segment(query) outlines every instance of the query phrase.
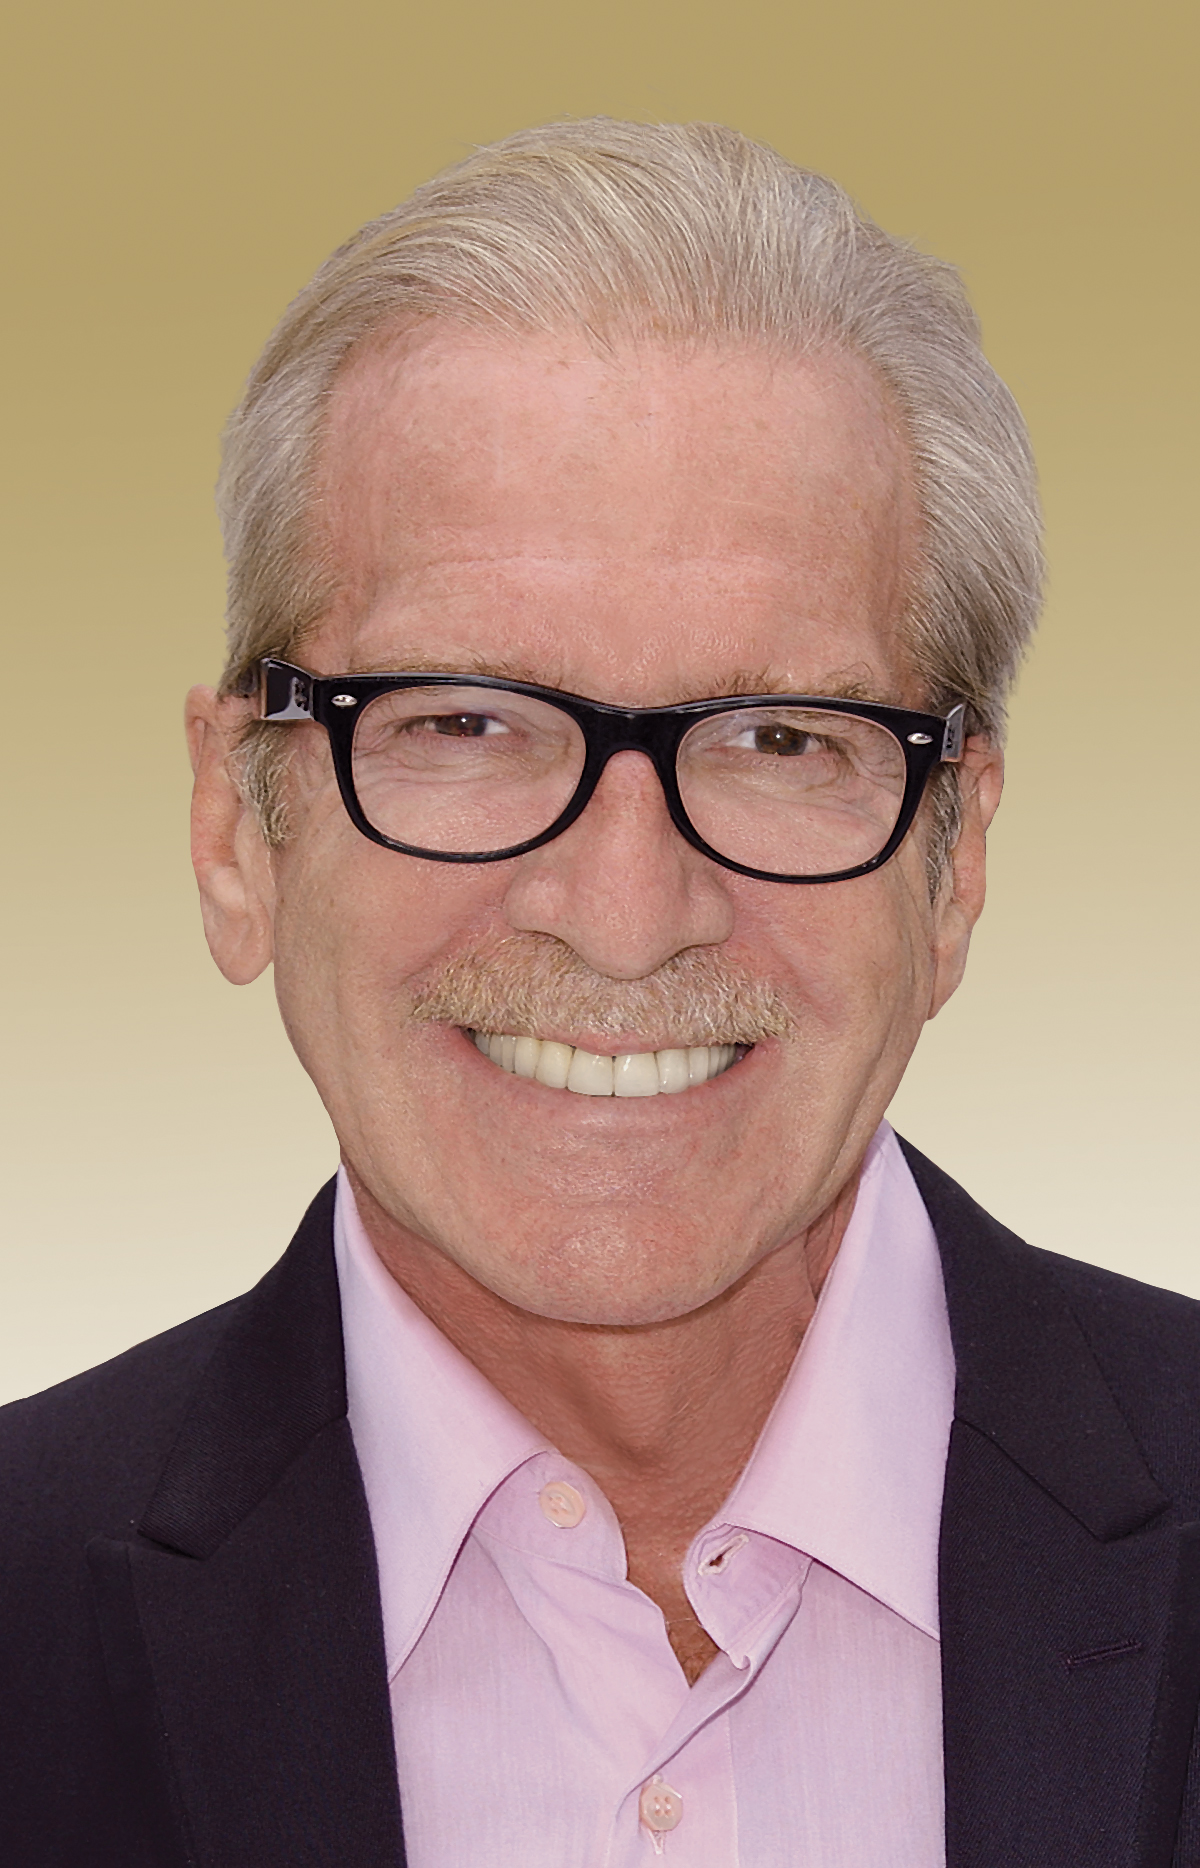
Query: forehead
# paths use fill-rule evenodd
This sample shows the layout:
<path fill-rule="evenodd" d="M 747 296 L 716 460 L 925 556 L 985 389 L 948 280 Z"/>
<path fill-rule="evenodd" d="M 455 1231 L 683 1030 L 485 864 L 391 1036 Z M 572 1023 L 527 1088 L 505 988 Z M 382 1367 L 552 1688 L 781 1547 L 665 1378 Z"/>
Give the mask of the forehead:
<path fill-rule="evenodd" d="M 415 337 L 376 346 L 353 360 L 335 390 L 321 460 L 317 509 L 338 593 L 312 647 L 324 667 L 520 665 L 532 678 L 594 692 L 600 680 L 617 699 L 669 682 L 693 691 L 753 667 L 783 669 L 790 657 L 861 675 L 897 663 L 896 633 L 916 562 L 919 530 L 909 457 L 885 391 L 865 365 L 842 352 L 795 359 L 740 345 L 698 348 L 646 344 L 603 356 L 572 337 L 511 338 L 433 327 Z"/>

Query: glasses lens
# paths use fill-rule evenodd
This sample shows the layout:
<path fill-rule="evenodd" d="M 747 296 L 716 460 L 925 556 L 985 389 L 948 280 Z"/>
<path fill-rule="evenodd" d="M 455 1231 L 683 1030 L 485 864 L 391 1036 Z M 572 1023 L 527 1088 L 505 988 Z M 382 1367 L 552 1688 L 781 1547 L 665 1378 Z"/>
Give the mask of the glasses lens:
<path fill-rule="evenodd" d="M 778 875 L 813 876 L 833 874 L 871 860 L 884 848 L 897 822 L 905 791 L 906 763 L 901 744 L 887 728 L 859 717 L 791 707 L 762 707 L 709 716 L 687 732 L 678 751 L 678 782 L 683 805 L 694 827 L 716 852 L 736 862 Z"/>
<path fill-rule="evenodd" d="M 388 692 L 369 702 L 357 720 L 353 748 L 353 778 L 360 805 L 369 823 L 387 838 L 436 854 L 486 855 L 520 844 L 546 831 L 568 804 L 582 772 L 585 748 L 582 733 L 569 714 L 531 697 L 485 688 L 436 685 Z"/>

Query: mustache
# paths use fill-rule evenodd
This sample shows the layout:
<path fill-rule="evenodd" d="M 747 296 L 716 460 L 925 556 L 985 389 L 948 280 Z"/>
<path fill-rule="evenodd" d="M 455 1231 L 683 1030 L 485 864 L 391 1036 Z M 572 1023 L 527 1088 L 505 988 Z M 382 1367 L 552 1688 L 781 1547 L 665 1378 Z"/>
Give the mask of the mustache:
<path fill-rule="evenodd" d="M 751 1045 L 766 1037 L 788 1037 L 795 1024 L 784 1000 L 767 982 L 735 965 L 714 948 L 696 947 L 680 952 L 649 976 L 631 980 L 614 979 L 595 972 L 573 949 L 553 936 L 530 933 L 507 937 L 457 953 L 415 993 L 409 1015 L 414 1021 L 447 1023 L 473 1030 L 537 1038 L 558 1030 L 618 1039 L 635 1031 L 654 1048 L 712 1044 Z"/>

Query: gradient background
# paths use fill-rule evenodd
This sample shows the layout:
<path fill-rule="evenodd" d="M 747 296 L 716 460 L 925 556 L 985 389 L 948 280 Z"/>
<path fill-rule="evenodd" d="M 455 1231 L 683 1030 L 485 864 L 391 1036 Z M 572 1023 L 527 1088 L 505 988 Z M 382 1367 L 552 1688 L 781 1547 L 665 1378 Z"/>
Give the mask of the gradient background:
<path fill-rule="evenodd" d="M 1196 476 L 1195 8 L 1156 0 L 992 0 L 586 4 L 571 0 L 443 0 L 441 7 L 269 0 L 43 0 L 14 19 L 0 79 L 6 201 L 4 548 L 5 1207 L 0 1314 L 0 1396 L 39 1388 L 243 1289 L 274 1259 L 336 1155 L 331 1131 L 277 1024 L 269 979 L 237 992 L 214 971 L 203 944 L 186 853 L 187 772 L 178 717 L 185 687 L 221 663 L 222 564 L 211 501 L 219 429 L 274 318 L 335 242 L 473 144 L 559 113 L 722 119 L 839 178 L 878 220 L 960 265 L 981 313 L 989 352 L 1025 407 L 1042 465 L 1052 588 L 1044 631 L 1014 704 L 1009 793 L 993 839 L 993 891 L 966 985 L 925 1038 L 893 1114 L 907 1134 L 1031 1240 L 1200 1295 L 1193 1183 L 1196 869 L 1194 557 L 1184 550 Z"/>

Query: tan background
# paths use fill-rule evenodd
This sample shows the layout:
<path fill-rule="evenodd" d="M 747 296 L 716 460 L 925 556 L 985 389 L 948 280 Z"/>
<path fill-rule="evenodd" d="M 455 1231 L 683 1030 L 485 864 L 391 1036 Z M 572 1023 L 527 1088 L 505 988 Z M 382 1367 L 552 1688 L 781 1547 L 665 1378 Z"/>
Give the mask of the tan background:
<path fill-rule="evenodd" d="M 1194 559 L 1184 540 L 1194 507 L 1196 266 L 1193 6 L 1154 0 L 838 0 L 578 4 L 576 0 L 443 0 L 439 7 L 303 0 L 44 0 L 26 8 L 0 64 L 7 181 L 3 605 L 6 1063 L 0 1396 L 40 1387 L 243 1288 L 274 1258 L 335 1154 L 324 1116 L 277 1028 L 269 980 L 237 993 L 207 961 L 185 856 L 187 781 L 178 721 L 184 687 L 220 665 L 221 563 L 210 494 L 220 425 L 272 320 L 334 242 L 472 144 L 558 113 L 721 118 L 840 178 L 879 220 L 960 264 L 981 312 L 989 351 L 1028 412 L 1043 469 L 1053 581 L 1047 623 L 1014 707 L 1010 792 L 994 840 L 993 893 L 966 987 L 926 1037 L 894 1113 L 905 1131 L 1034 1241 L 1200 1295 L 1193 1185 L 1196 871 Z"/>

